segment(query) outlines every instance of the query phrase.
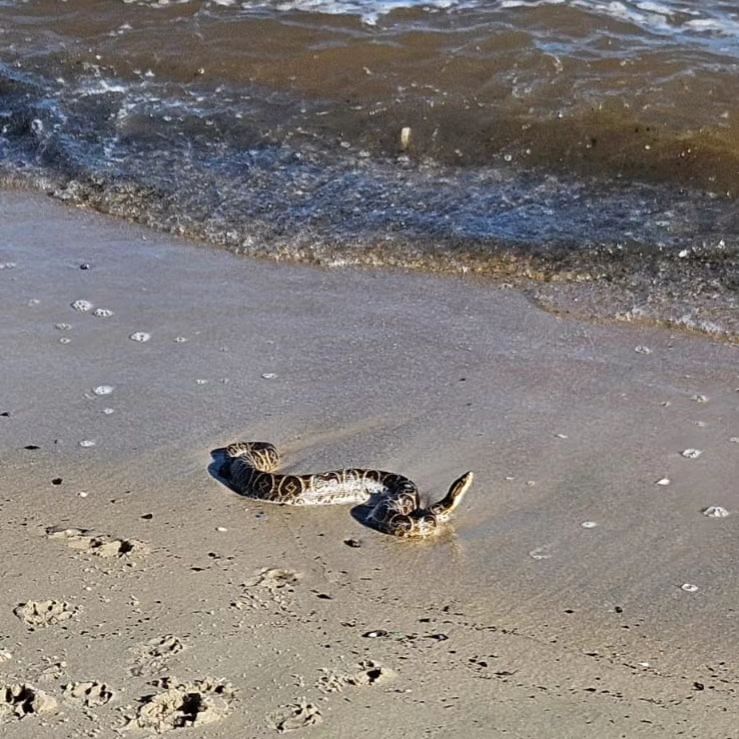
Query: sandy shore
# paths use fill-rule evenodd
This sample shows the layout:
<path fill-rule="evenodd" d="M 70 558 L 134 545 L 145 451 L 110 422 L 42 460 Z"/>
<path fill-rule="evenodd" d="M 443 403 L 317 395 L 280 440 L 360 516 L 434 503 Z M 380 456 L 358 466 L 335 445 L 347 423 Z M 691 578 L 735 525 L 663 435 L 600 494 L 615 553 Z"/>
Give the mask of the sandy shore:
<path fill-rule="evenodd" d="M 517 292 L 450 278 L 354 271 L 330 271 L 250 261 L 57 205 L 36 195 L 0 193 L 0 343 L 3 351 L 0 420 L 2 595 L 0 602 L 0 720 L 4 737 L 101 737 L 174 729 L 177 737 L 269 737 L 288 730 L 319 737 L 602 737 L 641 736 L 736 737 L 739 636 L 738 530 L 739 522 L 739 353 L 733 347 L 665 330 L 593 325 L 546 314 Z M 347 466 L 379 467 L 405 473 L 432 495 L 440 495 L 460 472 L 475 470 L 475 483 L 447 534 L 432 542 L 403 542 L 362 527 L 346 507 L 307 509 L 272 507 L 234 495 L 214 477 L 210 451 L 238 439 L 271 440 L 285 453 L 286 469 L 303 472 Z M 734 516 L 706 517 L 707 506 L 722 506 Z M 87 312 L 71 308 L 78 299 L 93 304 Z"/>

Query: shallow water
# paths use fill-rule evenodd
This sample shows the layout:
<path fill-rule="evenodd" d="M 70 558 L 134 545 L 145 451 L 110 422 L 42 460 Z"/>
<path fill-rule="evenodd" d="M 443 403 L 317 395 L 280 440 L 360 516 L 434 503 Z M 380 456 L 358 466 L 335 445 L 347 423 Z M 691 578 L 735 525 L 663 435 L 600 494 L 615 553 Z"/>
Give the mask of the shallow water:
<path fill-rule="evenodd" d="M 680 322 L 717 333 L 739 334 L 736 302 L 739 283 L 739 10 L 735 3 L 558 1 L 438 2 L 307 0 L 260 2 L 119 2 L 31 0 L 21 4 L 0 1 L 0 170 L 6 184 L 31 184 L 65 199 L 247 253 L 336 265 L 356 263 L 560 280 L 598 280 L 597 296 L 585 303 L 593 314 L 611 315 L 635 308 L 642 317 Z"/>

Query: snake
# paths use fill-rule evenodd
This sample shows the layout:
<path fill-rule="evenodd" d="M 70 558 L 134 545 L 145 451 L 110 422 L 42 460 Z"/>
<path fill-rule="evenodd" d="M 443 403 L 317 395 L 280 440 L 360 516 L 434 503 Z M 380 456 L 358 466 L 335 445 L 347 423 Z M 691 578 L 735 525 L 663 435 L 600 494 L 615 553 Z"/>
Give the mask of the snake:
<path fill-rule="evenodd" d="M 419 491 L 415 483 L 402 475 L 375 469 L 350 468 L 314 474 L 293 475 L 276 473 L 281 459 L 276 447 L 268 442 L 243 441 L 230 444 L 225 449 L 225 462 L 219 472 L 231 489 L 245 497 L 282 505 L 305 506 L 340 504 L 366 504 L 365 522 L 372 528 L 387 534 L 405 538 L 423 538 L 439 533 L 461 501 L 473 481 L 473 472 L 467 472 L 454 481 L 442 499 L 425 507 L 421 503 Z"/>

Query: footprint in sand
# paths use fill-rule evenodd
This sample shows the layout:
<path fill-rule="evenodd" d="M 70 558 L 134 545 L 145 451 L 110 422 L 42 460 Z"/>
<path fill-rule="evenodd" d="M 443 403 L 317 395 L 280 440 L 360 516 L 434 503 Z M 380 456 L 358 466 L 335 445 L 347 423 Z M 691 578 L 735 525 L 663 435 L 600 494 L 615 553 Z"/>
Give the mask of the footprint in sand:
<path fill-rule="evenodd" d="M 301 578 L 301 574 L 295 571 L 287 569 L 269 568 L 264 568 L 248 581 L 243 584 L 247 587 L 260 587 L 265 588 L 271 592 L 276 592 L 284 589 L 288 592 L 293 592 L 294 586 L 297 585 Z"/>
<path fill-rule="evenodd" d="M 0 683 L 0 724 L 16 720 L 21 720 L 30 715 L 50 713 L 56 710 L 58 704 L 54 698 L 29 684 L 25 683 L 4 684 Z"/>
<path fill-rule="evenodd" d="M 319 678 L 317 686 L 320 690 L 327 693 L 342 692 L 346 686 L 358 687 L 378 685 L 392 680 L 396 675 L 394 671 L 372 660 L 366 660 L 358 664 L 355 670 L 345 673 L 340 673 L 323 669 L 324 674 Z"/>
<path fill-rule="evenodd" d="M 68 547 L 77 551 L 104 558 L 120 558 L 144 554 L 149 550 L 142 542 L 132 539 L 118 538 L 104 534 L 98 534 L 86 529 L 77 528 L 47 527 L 46 532 L 47 537 L 51 539 L 57 539 L 66 541 Z"/>
<path fill-rule="evenodd" d="M 65 602 L 52 599 L 44 601 L 30 601 L 19 604 L 12 612 L 32 630 L 38 627 L 48 627 L 69 620 L 79 613 L 80 607 L 71 605 Z"/>
<path fill-rule="evenodd" d="M 304 698 L 298 703 L 284 706 L 278 711 L 272 714 L 268 718 L 268 725 L 279 733 L 285 733 L 318 725 L 323 721 L 320 710 L 314 704 L 306 702 Z"/>
<path fill-rule="evenodd" d="M 260 608 L 268 608 L 272 603 L 277 605 L 283 612 L 288 610 L 289 596 L 294 593 L 295 588 L 303 577 L 301 573 L 289 569 L 271 568 L 263 568 L 252 577 L 243 583 L 244 592 L 240 600 L 234 603 L 234 607 L 241 609 L 245 607 Z"/>
<path fill-rule="evenodd" d="M 55 661 L 48 662 L 38 674 L 37 681 L 45 683 L 54 683 L 67 676 L 68 665 L 65 660 L 53 660 Z"/>
<path fill-rule="evenodd" d="M 170 634 L 156 637 L 134 648 L 136 655 L 130 668 L 130 673 L 135 676 L 150 675 L 160 672 L 165 668 L 168 658 L 173 656 L 184 650 L 185 646 L 179 638 Z"/>
<path fill-rule="evenodd" d="M 80 704 L 88 708 L 107 704 L 113 697 L 114 693 L 106 684 L 94 681 L 83 681 L 70 683 L 63 686 L 63 696 L 72 702 Z"/>
<path fill-rule="evenodd" d="M 229 683 L 207 678 L 186 683 L 172 684 L 169 678 L 164 678 L 160 681 L 156 681 L 156 686 L 164 688 L 163 692 L 142 697 L 135 717 L 129 718 L 126 728 L 136 728 L 162 733 L 167 731 L 201 726 L 221 720 L 229 713 L 231 704 L 234 698 L 234 690 Z"/>

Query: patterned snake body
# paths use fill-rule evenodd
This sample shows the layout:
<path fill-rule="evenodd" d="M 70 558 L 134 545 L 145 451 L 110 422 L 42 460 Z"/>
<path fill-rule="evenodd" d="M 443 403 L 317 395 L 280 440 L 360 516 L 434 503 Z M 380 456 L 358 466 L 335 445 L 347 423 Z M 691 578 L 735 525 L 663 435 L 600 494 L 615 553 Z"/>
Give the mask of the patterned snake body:
<path fill-rule="evenodd" d="M 274 503 L 292 505 L 368 504 L 367 524 L 383 532 L 400 537 L 426 537 L 437 533 L 459 503 L 472 482 L 473 474 L 469 471 L 454 482 L 443 499 L 425 508 L 421 507 L 418 489 L 412 481 L 398 474 L 370 469 L 346 469 L 310 475 L 283 475 L 275 472 L 279 464 L 279 455 L 273 444 L 262 442 L 237 442 L 226 447 L 227 462 L 222 471 L 232 488 L 241 495 Z"/>

